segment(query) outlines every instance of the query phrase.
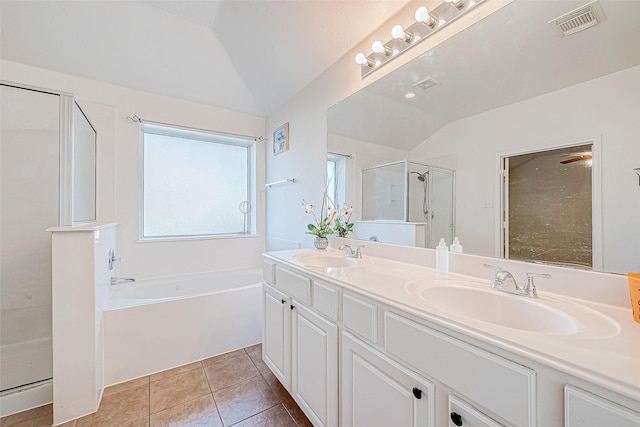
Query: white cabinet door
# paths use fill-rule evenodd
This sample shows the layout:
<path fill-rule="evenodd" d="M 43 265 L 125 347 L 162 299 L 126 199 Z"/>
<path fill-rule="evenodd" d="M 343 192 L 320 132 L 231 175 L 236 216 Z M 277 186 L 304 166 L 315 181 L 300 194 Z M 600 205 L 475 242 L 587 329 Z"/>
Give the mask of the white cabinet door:
<path fill-rule="evenodd" d="M 265 283 L 263 285 L 263 314 L 264 318 L 263 327 L 263 360 L 282 384 L 289 392 L 291 389 L 291 348 L 290 321 L 291 317 L 290 312 L 290 298 Z"/>
<path fill-rule="evenodd" d="M 636 412 L 605 399 L 570 385 L 565 385 L 565 427 L 636 427 L 640 426 L 640 413 Z"/>
<path fill-rule="evenodd" d="M 435 396 L 433 383 L 408 370 L 377 351 L 366 346 L 348 332 L 343 332 L 342 361 L 342 427 L 433 427 L 435 423 Z"/>
<path fill-rule="evenodd" d="M 314 313 L 304 306 L 292 300 L 292 395 L 296 401 L 316 427 L 333 427 L 338 425 L 338 328 L 336 324 L 325 319 Z"/>

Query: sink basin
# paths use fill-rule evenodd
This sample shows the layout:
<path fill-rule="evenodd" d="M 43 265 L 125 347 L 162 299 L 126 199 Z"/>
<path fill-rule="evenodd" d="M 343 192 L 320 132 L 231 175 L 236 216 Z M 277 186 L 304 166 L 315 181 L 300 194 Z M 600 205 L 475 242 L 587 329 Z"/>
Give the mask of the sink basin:
<path fill-rule="evenodd" d="M 346 257 L 343 252 L 329 253 L 308 253 L 297 255 L 296 260 L 308 267 L 335 268 L 346 268 L 358 266 L 358 261 L 355 259 Z"/>
<path fill-rule="evenodd" d="M 406 291 L 422 300 L 437 311 L 444 312 L 447 316 L 523 331 L 552 335 L 578 335 L 582 337 L 604 337 L 616 335 L 620 330 L 619 324 L 608 317 L 590 308 L 554 297 L 542 297 L 534 299 L 498 291 L 488 287 L 464 286 L 464 281 L 457 285 L 455 281 L 447 286 L 430 285 L 411 283 L 406 286 Z"/>
<path fill-rule="evenodd" d="M 451 314 L 505 327 L 541 333 L 564 335 L 577 333 L 581 326 L 579 322 L 571 316 L 555 308 L 541 304 L 529 298 L 509 294 L 490 289 L 481 289 L 452 286 L 450 287 L 436 287 L 423 290 L 420 295 L 423 300 Z"/>

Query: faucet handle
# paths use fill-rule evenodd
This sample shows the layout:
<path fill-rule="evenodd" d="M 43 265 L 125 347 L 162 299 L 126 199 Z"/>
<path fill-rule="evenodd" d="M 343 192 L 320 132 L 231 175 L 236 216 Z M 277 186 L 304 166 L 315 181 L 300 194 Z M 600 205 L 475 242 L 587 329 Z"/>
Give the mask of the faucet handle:
<path fill-rule="evenodd" d="M 364 245 L 358 245 L 356 246 L 355 257 L 361 259 L 362 257 L 361 248 L 363 248 L 366 246 Z"/>
<path fill-rule="evenodd" d="M 537 298 L 538 296 L 536 288 L 534 282 L 534 277 L 538 277 L 547 279 L 552 277 L 550 274 L 541 273 L 537 273 L 527 272 L 526 275 L 526 282 L 524 287 L 523 292 L 526 296 L 533 298 Z"/>
<path fill-rule="evenodd" d="M 484 269 L 485 268 L 491 268 L 495 269 L 494 276 L 492 280 L 491 287 L 493 289 L 502 290 L 502 282 L 503 278 L 501 276 L 500 278 L 500 273 L 504 270 L 500 267 L 488 264 L 483 264 Z"/>

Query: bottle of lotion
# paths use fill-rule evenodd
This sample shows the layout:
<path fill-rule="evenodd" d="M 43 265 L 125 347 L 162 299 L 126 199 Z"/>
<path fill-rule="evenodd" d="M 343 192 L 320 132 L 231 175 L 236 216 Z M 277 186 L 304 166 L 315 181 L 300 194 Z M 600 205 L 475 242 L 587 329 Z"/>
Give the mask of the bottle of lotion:
<path fill-rule="evenodd" d="M 462 246 L 459 241 L 458 237 L 455 237 L 453 242 L 450 247 L 450 252 L 455 253 L 462 253 Z"/>
<path fill-rule="evenodd" d="M 439 243 L 436 249 L 436 270 L 440 272 L 444 272 L 444 273 L 448 272 L 448 254 L 449 250 L 444 239 L 445 238 L 441 238 Z"/>

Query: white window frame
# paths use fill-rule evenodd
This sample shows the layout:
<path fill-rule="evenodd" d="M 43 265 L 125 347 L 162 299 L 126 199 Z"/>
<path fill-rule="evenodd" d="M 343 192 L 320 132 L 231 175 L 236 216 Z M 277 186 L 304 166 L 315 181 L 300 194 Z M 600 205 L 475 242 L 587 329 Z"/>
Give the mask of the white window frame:
<path fill-rule="evenodd" d="M 170 241 L 220 239 L 253 237 L 257 236 L 256 227 L 256 157 L 256 140 L 218 133 L 214 131 L 146 122 L 140 125 L 139 163 L 140 167 L 139 182 L 139 242 Z M 145 236 L 144 231 L 144 138 L 144 134 L 154 134 L 207 142 L 247 147 L 248 151 L 247 156 L 247 192 L 250 209 L 247 216 L 247 232 L 209 234 L 187 235 Z"/>
<path fill-rule="evenodd" d="M 327 156 L 327 163 L 334 163 L 335 169 L 335 177 L 326 176 L 326 181 L 334 190 L 335 198 L 334 203 L 341 207 L 343 207 L 346 202 L 346 157 L 329 153 Z"/>

